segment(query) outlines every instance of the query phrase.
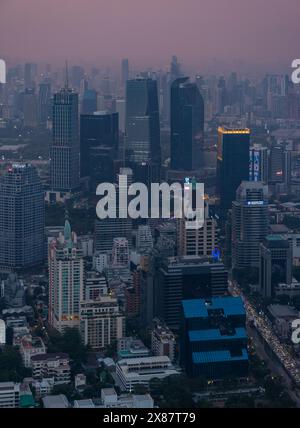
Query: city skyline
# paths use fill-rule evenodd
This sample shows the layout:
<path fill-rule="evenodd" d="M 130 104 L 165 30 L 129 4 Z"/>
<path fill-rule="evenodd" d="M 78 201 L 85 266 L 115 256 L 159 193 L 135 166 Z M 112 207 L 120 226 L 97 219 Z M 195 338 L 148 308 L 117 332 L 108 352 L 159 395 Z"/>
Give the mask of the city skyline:
<path fill-rule="evenodd" d="M 220 73 L 233 69 L 244 72 L 257 73 L 265 71 L 274 72 L 289 72 L 292 60 L 299 56 L 297 43 L 298 23 L 298 0 L 289 0 L 285 4 L 278 0 L 272 0 L 272 7 L 257 0 L 251 2 L 234 0 L 224 0 L 221 4 L 217 0 L 207 1 L 188 0 L 185 4 L 177 0 L 169 0 L 146 2 L 134 0 L 104 2 L 93 0 L 76 0 L 61 2 L 57 0 L 47 1 L 28 0 L 26 3 L 19 0 L 1 0 L 2 14 L 0 20 L 0 54 L 9 64 L 23 59 L 59 65 L 67 58 L 72 63 L 119 67 L 120 58 L 128 58 L 133 68 L 150 67 L 166 68 L 171 55 L 176 54 L 189 70 Z"/>

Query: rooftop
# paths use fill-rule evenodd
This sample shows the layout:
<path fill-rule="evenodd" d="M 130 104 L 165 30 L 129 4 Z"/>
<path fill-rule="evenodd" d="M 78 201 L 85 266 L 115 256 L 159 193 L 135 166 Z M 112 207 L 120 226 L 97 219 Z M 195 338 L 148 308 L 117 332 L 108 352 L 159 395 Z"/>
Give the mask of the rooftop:
<path fill-rule="evenodd" d="M 245 315 L 245 311 L 243 303 L 241 297 L 216 297 L 209 300 L 202 299 L 184 300 L 182 301 L 183 309 L 185 318 L 205 318 L 209 317 L 209 310 L 214 310 L 219 309 L 223 310 L 225 316 L 241 315 Z"/>
<path fill-rule="evenodd" d="M 243 339 L 247 339 L 247 334 L 245 328 L 236 328 L 234 334 L 232 335 L 222 335 L 219 329 L 202 330 L 190 331 L 189 334 L 189 338 L 191 342 L 198 341 L 196 342 L 210 340 Z"/>
<path fill-rule="evenodd" d="M 248 360 L 248 354 L 246 350 L 247 349 L 243 349 L 241 355 L 239 355 L 235 356 L 231 355 L 230 351 L 223 351 L 201 352 L 196 352 L 192 354 L 193 362 L 197 364 L 215 363 L 219 362 L 238 361 L 244 361 Z"/>

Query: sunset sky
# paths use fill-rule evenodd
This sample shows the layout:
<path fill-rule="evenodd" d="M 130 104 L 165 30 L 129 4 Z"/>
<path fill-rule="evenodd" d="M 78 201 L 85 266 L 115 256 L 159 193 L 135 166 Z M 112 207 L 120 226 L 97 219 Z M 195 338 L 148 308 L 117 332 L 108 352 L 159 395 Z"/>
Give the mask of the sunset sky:
<path fill-rule="evenodd" d="M 265 71 L 289 70 L 292 59 L 300 57 L 300 0 L 135 0 L 0 0 L 0 57 L 9 60 L 39 61 L 55 64 L 62 63 L 66 58 L 73 63 L 84 63 L 102 66 L 113 66 L 120 63 L 120 58 L 127 57 L 135 67 L 164 67 L 169 63 L 171 54 L 176 54 L 187 67 L 198 69 L 208 69 L 217 73 L 219 68 L 254 69 Z"/>

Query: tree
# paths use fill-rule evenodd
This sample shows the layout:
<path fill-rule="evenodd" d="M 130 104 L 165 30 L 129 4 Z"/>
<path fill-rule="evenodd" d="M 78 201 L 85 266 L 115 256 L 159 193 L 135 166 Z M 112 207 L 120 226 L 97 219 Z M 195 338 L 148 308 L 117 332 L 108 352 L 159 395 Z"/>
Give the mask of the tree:
<path fill-rule="evenodd" d="M 77 328 L 66 328 L 62 335 L 56 332 L 52 332 L 50 336 L 50 343 L 48 347 L 48 352 L 60 352 L 67 353 L 76 365 L 86 361 L 88 349 L 82 342 L 80 334 Z"/>
<path fill-rule="evenodd" d="M 0 382 L 9 381 L 18 382 L 22 381 L 24 377 L 31 376 L 31 370 L 24 367 L 21 355 L 18 350 L 14 347 L 10 346 L 5 346 L 3 350 L 0 354 Z"/>

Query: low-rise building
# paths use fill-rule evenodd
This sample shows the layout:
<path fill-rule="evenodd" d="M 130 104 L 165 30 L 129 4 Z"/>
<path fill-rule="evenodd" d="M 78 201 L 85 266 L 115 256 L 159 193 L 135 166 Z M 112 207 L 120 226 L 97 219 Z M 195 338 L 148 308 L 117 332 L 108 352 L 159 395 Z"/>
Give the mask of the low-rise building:
<path fill-rule="evenodd" d="M 116 375 L 120 386 L 123 390 L 130 391 L 134 388 L 135 385 L 143 385 L 148 387 L 150 380 L 154 378 L 163 379 L 171 375 L 175 375 L 179 373 L 177 369 L 172 364 L 170 360 L 167 356 L 155 356 L 151 357 L 124 359 L 119 361 L 116 366 Z"/>
<path fill-rule="evenodd" d="M 61 395 L 55 395 L 45 396 L 42 400 L 44 409 L 45 408 L 67 408 L 71 407 L 69 402 L 67 398 L 64 394 L 59 394 Z"/>
<path fill-rule="evenodd" d="M 118 340 L 117 348 L 118 352 L 118 358 L 120 359 L 139 358 L 146 357 L 150 356 L 150 351 L 144 344 L 141 340 L 133 337 L 125 337 L 123 338 Z"/>
<path fill-rule="evenodd" d="M 20 395 L 20 384 L 12 382 L 0 382 L 0 408 L 15 408 L 19 407 Z"/>
<path fill-rule="evenodd" d="M 50 378 L 54 378 L 55 384 L 69 383 L 71 378 L 71 371 L 69 363 L 69 358 L 68 354 L 62 353 L 50 353 L 48 354 L 32 356 L 31 360 L 31 364 L 33 372 L 33 378 L 36 379 Z"/>
<path fill-rule="evenodd" d="M 24 366 L 28 368 L 31 367 L 31 359 L 33 356 L 42 355 L 46 353 L 46 347 L 43 341 L 40 337 L 34 337 L 30 335 L 29 335 L 22 337 L 20 344 L 20 352 L 23 360 Z"/>

